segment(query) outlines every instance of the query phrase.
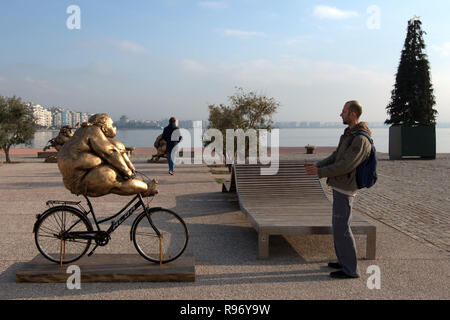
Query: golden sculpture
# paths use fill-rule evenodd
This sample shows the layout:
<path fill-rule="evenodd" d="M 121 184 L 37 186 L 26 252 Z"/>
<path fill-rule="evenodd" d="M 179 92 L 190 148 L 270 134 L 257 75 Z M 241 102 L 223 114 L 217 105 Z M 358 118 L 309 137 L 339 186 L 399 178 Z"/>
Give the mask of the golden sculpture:
<path fill-rule="evenodd" d="M 132 195 L 140 193 L 144 197 L 156 194 L 157 181 L 154 180 L 148 184 L 138 179 L 134 179 L 135 169 L 127 155 L 125 147 L 122 143 L 114 139 L 116 132 L 112 119 L 106 114 L 95 114 L 75 132 L 72 138 L 67 141 L 58 152 L 58 167 L 62 175 L 65 187 L 75 194 L 79 195 L 81 194 L 92 197 L 97 197 L 112 193 L 120 195 Z"/>
<path fill-rule="evenodd" d="M 78 122 L 74 127 L 68 125 L 61 127 L 59 132 L 57 136 L 55 138 L 51 139 L 47 142 L 49 144 L 43 148 L 44 153 L 47 149 L 55 148 L 58 152 L 61 149 L 62 145 L 70 139 L 74 134 L 72 130 L 73 129 L 74 129 L 78 126 Z"/>
<path fill-rule="evenodd" d="M 148 161 L 151 162 L 158 162 L 161 157 L 166 158 L 168 158 L 168 153 L 167 155 L 166 148 L 167 144 L 165 140 L 163 139 L 162 138 L 162 134 L 158 136 L 154 143 L 154 147 L 157 149 L 157 154 L 152 156 L 152 158 Z"/>

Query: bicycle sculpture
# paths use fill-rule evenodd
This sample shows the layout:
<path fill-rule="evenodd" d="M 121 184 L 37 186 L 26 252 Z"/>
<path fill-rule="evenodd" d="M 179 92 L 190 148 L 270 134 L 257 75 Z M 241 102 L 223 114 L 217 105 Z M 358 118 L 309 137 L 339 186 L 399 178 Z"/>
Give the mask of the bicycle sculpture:
<path fill-rule="evenodd" d="M 161 159 L 159 158 L 168 158 L 168 155 L 166 149 L 167 144 L 165 140 L 163 139 L 162 138 L 162 134 L 158 136 L 154 143 L 154 147 L 156 148 L 157 152 L 157 154 L 152 156 L 152 158 L 147 162 L 157 162 Z"/>
<path fill-rule="evenodd" d="M 57 136 L 54 138 L 50 139 L 47 143 L 47 144 L 43 149 L 44 152 L 49 149 L 53 148 L 59 151 L 64 143 L 68 141 L 73 135 L 74 134 L 72 130 L 74 129 L 78 126 L 78 122 L 74 127 L 68 125 L 64 126 L 61 127 L 59 132 Z"/>
<path fill-rule="evenodd" d="M 53 138 L 48 141 L 46 146 L 43 149 L 44 152 L 49 149 L 53 148 L 57 151 L 58 151 L 62 148 L 63 144 L 67 142 L 73 135 L 74 134 L 72 130 L 74 129 L 78 126 L 78 122 L 74 127 L 68 125 L 64 126 L 61 127 L 57 136 Z M 45 160 L 45 162 L 55 163 L 57 162 L 57 158 L 56 154 L 50 154 Z"/>
<path fill-rule="evenodd" d="M 61 265 L 76 261 L 86 254 L 92 242 L 96 244 L 87 256 L 92 255 L 98 246 L 107 246 L 112 233 L 137 210 L 141 210 L 131 226 L 130 238 L 139 254 L 144 258 L 155 263 L 166 263 L 174 260 L 180 256 L 186 248 L 189 236 L 185 222 L 173 211 L 158 207 L 151 208 L 145 204 L 143 198 L 157 195 L 157 180 L 151 180 L 142 173 L 137 172 L 126 154 L 125 145 L 114 139 L 116 130 L 110 117 L 106 114 L 96 114 L 89 119 L 88 123 L 83 123 L 70 140 L 63 145 L 58 154 L 58 167 L 63 177 L 64 186 L 74 194 L 81 195 L 86 199 L 89 211 L 82 206 L 81 202 L 53 200 L 47 202 L 49 209 L 38 215 L 33 229 L 36 245 L 40 253 L 46 258 Z M 99 197 L 111 193 L 122 195 L 134 195 L 133 199 L 117 213 L 105 219 L 98 220 L 89 197 Z M 111 221 L 110 227 L 105 231 L 100 228 L 100 224 Z M 146 178 L 147 182 L 136 178 L 136 173 Z M 93 225 L 88 214 L 92 214 Z"/>

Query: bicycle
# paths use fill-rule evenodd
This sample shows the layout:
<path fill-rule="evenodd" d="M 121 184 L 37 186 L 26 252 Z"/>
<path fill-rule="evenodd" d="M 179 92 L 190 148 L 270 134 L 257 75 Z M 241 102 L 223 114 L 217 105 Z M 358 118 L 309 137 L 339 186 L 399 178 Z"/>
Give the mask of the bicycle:
<path fill-rule="evenodd" d="M 186 249 L 189 237 L 189 233 L 186 224 L 182 218 L 174 212 L 168 209 L 146 205 L 141 194 L 138 194 L 116 214 L 101 220 L 97 220 L 92 204 L 88 197 L 83 195 L 87 202 L 90 211 L 85 210 L 80 201 L 49 200 L 45 204 L 51 208 L 36 216 L 36 221 L 33 228 L 37 248 L 44 257 L 51 261 L 61 265 L 71 263 L 83 257 L 87 252 L 92 242 L 95 241 L 95 246 L 87 256 L 92 255 L 98 246 L 106 246 L 111 238 L 111 234 L 139 208 L 144 209 L 133 222 L 130 232 L 130 238 L 139 254 L 148 261 L 162 264 L 170 262 L 178 258 Z M 108 230 L 104 231 L 99 226 L 103 223 L 113 220 Z M 91 212 L 96 229 L 95 231 L 88 216 Z M 143 173 L 136 172 L 147 178 Z"/>

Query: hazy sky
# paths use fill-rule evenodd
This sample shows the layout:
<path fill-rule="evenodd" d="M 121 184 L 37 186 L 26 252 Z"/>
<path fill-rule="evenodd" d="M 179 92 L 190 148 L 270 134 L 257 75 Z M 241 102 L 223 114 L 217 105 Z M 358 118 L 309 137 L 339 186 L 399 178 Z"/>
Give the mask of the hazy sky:
<path fill-rule="evenodd" d="M 235 87 L 240 87 L 273 97 L 282 105 L 274 118 L 278 121 L 340 121 L 339 114 L 345 101 L 358 98 L 364 107 L 363 119 L 369 121 L 384 121 L 406 33 L 407 21 L 415 15 L 421 16 L 431 69 L 440 122 L 450 122 L 450 2 L 446 0 L 333 1 L 267 0 L 226 0 L 222 1 L 150 0 L 141 1 L 85 0 L 70 1 L 56 0 L 0 0 L 0 95 L 16 95 L 47 107 L 58 106 L 92 113 L 107 112 L 116 120 L 124 113 L 132 119 L 162 119 L 173 115 L 181 119 L 208 119 L 208 104 L 228 103 L 228 97 L 236 92 Z M 76 12 L 66 10 L 71 4 L 80 7 L 80 29 L 71 29 L 66 25 L 77 26 Z"/>

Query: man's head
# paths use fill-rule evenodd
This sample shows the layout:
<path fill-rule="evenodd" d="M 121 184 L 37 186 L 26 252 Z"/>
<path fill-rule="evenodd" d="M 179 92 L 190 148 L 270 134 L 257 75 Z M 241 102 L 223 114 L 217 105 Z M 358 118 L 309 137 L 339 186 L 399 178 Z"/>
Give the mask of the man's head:
<path fill-rule="evenodd" d="M 169 120 L 170 125 L 171 124 L 178 125 L 178 121 L 175 117 L 171 117 Z"/>
<path fill-rule="evenodd" d="M 356 100 L 352 100 L 345 103 L 341 115 L 340 115 L 342 119 L 344 124 L 350 125 L 355 124 L 359 122 L 359 119 L 362 113 L 362 108 L 361 104 L 357 101 Z"/>
<path fill-rule="evenodd" d="M 106 137 L 111 138 L 115 137 L 117 128 L 113 126 L 113 122 L 109 115 L 100 113 L 102 114 L 96 114 L 90 117 L 88 121 L 88 122 L 101 128 Z"/>

